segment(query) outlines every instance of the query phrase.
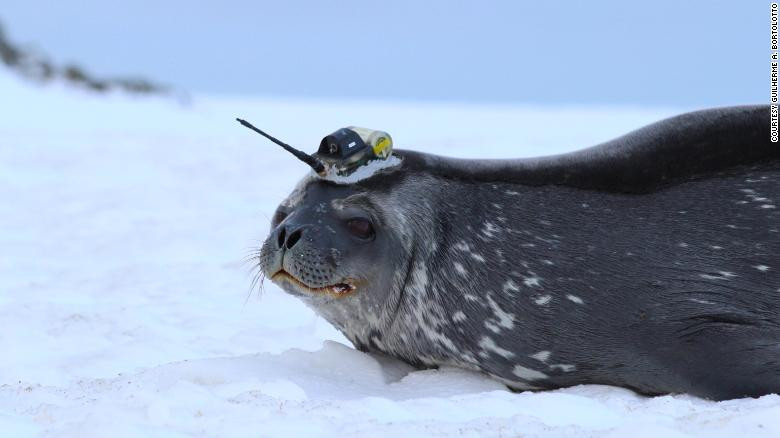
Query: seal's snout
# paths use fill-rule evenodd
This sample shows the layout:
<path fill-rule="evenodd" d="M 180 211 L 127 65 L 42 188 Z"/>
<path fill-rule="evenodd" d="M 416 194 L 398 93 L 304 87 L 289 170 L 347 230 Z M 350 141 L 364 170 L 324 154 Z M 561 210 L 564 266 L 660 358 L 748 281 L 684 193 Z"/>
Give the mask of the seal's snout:
<path fill-rule="evenodd" d="M 260 258 L 261 268 L 266 276 L 289 292 L 297 294 L 325 294 L 337 297 L 345 296 L 356 290 L 356 281 L 350 274 L 339 269 L 341 262 L 341 252 L 333 248 L 329 233 L 324 233 L 322 229 L 307 222 L 301 223 L 293 219 L 281 222 L 273 230 L 263 245 Z"/>
<path fill-rule="evenodd" d="M 276 239 L 279 250 L 284 248 L 291 249 L 297 244 L 304 232 L 304 227 L 288 227 L 284 225 L 280 225 L 276 231 Z"/>

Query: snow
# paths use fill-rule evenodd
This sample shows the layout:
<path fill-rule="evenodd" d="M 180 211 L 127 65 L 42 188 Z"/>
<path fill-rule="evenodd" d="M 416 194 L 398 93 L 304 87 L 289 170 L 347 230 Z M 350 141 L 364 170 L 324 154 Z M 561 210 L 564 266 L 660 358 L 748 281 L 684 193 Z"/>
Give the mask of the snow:
<path fill-rule="evenodd" d="M 453 156 L 514 157 L 556 153 L 597 143 L 681 110 L 656 108 L 473 106 L 407 102 L 319 101 L 198 96 L 189 105 L 162 98 L 138 98 L 117 94 L 97 96 L 55 85 L 40 88 L 0 72 L 0 351 L 0 430 L 3 436 L 426 436 L 747 436 L 780 434 L 780 396 L 715 403 L 684 395 L 646 398 L 624 389 L 591 385 L 538 393 L 514 393 L 483 375 L 451 368 L 417 371 L 396 360 L 357 352 L 335 329 L 268 281 L 262 291 L 250 291 L 250 266 L 241 261 L 264 239 L 273 210 L 308 169 L 288 154 L 234 123 L 235 117 L 244 117 L 296 147 L 312 152 L 324 134 L 348 125 L 376 126 L 393 134 L 397 146 Z"/>

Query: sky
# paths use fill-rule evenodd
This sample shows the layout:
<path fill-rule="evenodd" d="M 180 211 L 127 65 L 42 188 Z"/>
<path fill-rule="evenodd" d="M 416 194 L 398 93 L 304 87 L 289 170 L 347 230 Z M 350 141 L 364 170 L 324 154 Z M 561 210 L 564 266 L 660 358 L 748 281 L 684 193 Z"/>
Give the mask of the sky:
<path fill-rule="evenodd" d="M 74 62 L 100 75 L 139 75 L 195 93 L 316 98 L 383 99 L 532 104 L 619 105 L 694 107 L 769 102 L 769 3 L 760 1 L 552 1 L 371 1 L 271 1 L 227 0 L 218 2 L 85 0 L 79 1 L 2 0 L 0 18 L 12 40 L 38 48 L 60 62 Z"/>

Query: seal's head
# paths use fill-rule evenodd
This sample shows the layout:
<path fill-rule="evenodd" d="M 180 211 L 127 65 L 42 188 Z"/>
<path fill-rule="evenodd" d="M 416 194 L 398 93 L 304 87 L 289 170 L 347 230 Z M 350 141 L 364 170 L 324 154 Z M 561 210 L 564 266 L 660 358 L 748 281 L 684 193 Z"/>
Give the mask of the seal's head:
<path fill-rule="evenodd" d="M 397 304 L 404 280 L 405 264 L 408 259 L 407 238 L 394 223 L 399 220 L 390 205 L 390 193 L 383 194 L 377 188 L 392 170 L 386 168 L 368 180 L 355 183 L 339 183 L 311 174 L 303 179 L 293 191 L 279 206 L 272 219 L 271 230 L 260 251 L 259 262 L 264 275 L 287 292 L 298 297 L 347 334 L 352 332 L 356 338 L 362 338 L 371 327 L 381 326 Z"/>
<path fill-rule="evenodd" d="M 392 155 L 392 140 L 386 132 L 349 126 L 323 138 L 318 151 L 314 155 L 307 154 L 271 136 L 242 119 L 236 119 L 244 126 L 262 135 L 283 148 L 311 167 L 314 172 L 303 179 L 292 193 L 278 208 L 272 221 L 272 231 L 260 250 L 259 263 L 263 274 L 288 292 L 301 298 L 340 329 L 358 345 L 388 314 L 388 306 L 397 306 L 401 298 L 392 293 L 401 290 L 402 270 L 394 268 L 407 258 L 398 233 L 394 233 L 387 225 L 391 218 L 376 194 L 377 181 L 401 168 L 401 159 Z M 365 315 L 374 321 L 361 321 L 353 315 Z"/>

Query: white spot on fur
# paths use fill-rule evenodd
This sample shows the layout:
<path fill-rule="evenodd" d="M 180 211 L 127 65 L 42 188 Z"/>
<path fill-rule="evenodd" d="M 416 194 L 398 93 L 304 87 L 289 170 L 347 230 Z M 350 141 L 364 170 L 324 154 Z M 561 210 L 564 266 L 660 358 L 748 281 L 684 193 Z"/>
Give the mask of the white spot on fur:
<path fill-rule="evenodd" d="M 456 344 L 440 330 L 440 326 L 446 321 L 442 321 L 444 314 L 436 304 L 427 302 L 424 304 L 418 301 L 418 305 L 412 306 L 412 310 L 411 314 L 406 315 L 410 322 L 408 323 L 417 325 L 421 330 L 423 335 L 429 340 L 444 347 L 449 351 L 456 354 L 460 354 L 460 350 Z M 420 263 L 415 265 L 414 269 L 411 275 L 410 290 L 409 294 L 410 298 L 423 296 L 429 282 L 426 269 L 424 263 Z M 427 363 L 425 358 L 420 359 Z"/>
<path fill-rule="evenodd" d="M 693 298 L 691 299 L 689 299 L 689 301 L 701 304 L 707 304 L 712 305 L 717 303 L 715 303 L 710 301 Z"/>
<path fill-rule="evenodd" d="M 543 350 L 545 351 L 540 351 L 532 355 L 530 355 L 530 357 L 542 362 L 546 362 L 549 358 L 551 356 L 551 352 L 549 351 Z"/>
<path fill-rule="evenodd" d="M 518 365 L 516 365 L 513 370 L 513 374 L 522 379 L 527 380 L 536 380 L 543 379 L 548 377 L 547 375 L 538 371 L 534 370 Z"/>
<path fill-rule="evenodd" d="M 483 263 L 485 262 L 485 258 L 482 255 L 474 253 L 470 253 L 471 257 L 479 262 Z"/>
<path fill-rule="evenodd" d="M 559 369 L 564 372 L 571 372 L 575 370 L 576 370 L 576 366 L 571 364 L 551 364 L 553 365 L 549 365 L 550 369 Z"/>
<path fill-rule="evenodd" d="M 680 242 L 678 245 L 679 247 L 683 247 L 684 248 L 689 246 L 688 244 L 684 242 Z"/>
<path fill-rule="evenodd" d="M 579 297 L 571 294 L 568 294 L 567 293 L 566 298 L 575 303 L 580 304 L 584 304 L 584 301 Z"/>
<path fill-rule="evenodd" d="M 515 292 L 520 290 L 518 285 L 511 279 L 509 279 L 504 283 L 503 287 L 503 291 L 508 292 Z"/>
<path fill-rule="evenodd" d="M 769 266 L 763 265 L 756 265 L 758 266 L 754 266 L 754 268 L 762 272 L 765 272 L 769 270 L 770 268 Z"/>
<path fill-rule="evenodd" d="M 535 304 L 540 305 L 546 305 L 551 301 L 552 297 L 551 295 L 543 295 L 538 297 L 534 300 Z"/>
<path fill-rule="evenodd" d="M 550 266 L 554 265 L 554 261 L 553 263 L 552 261 L 547 259 L 542 259 L 544 260 L 541 260 L 543 264 Z"/>
<path fill-rule="evenodd" d="M 505 194 L 514 196 L 515 195 L 519 195 L 520 193 L 515 191 L 507 190 L 509 191 L 505 191 Z"/>
<path fill-rule="evenodd" d="M 489 351 L 497 354 L 503 357 L 508 359 L 514 357 L 514 353 L 508 350 L 502 348 L 497 345 L 491 337 L 483 336 L 480 341 L 478 345 L 485 351 Z"/>
<path fill-rule="evenodd" d="M 702 278 L 710 280 L 727 280 L 732 277 L 736 277 L 736 274 L 729 272 L 723 271 L 719 271 L 719 275 L 705 274 L 698 275 Z"/>
<path fill-rule="evenodd" d="M 514 319 L 515 315 L 510 313 L 505 312 L 488 294 L 487 297 L 488 303 L 497 319 L 498 324 L 502 327 L 509 329 L 512 329 L 514 326 Z"/>
<path fill-rule="evenodd" d="M 534 276 L 532 277 L 526 277 L 523 281 L 524 285 L 530 287 L 538 287 L 540 283 L 541 278 Z"/>
<path fill-rule="evenodd" d="M 454 248 L 457 249 L 461 251 L 470 251 L 470 246 L 464 241 L 460 241 L 454 245 Z"/>
<path fill-rule="evenodd" d="M 491 321 L 488 320 L 484 322 L 484 326 L 493 332 L 497 334 L 501 333 L 501 329 Z"/>
<path fill-rule="evenodd" d="M 462 264 L 458 262 L 454 262 L 453 265 L 455 269 L 460 275 L 467 276 L 468 273 Z"/>
<path fill-rule="evenodd" d="M 452 316 L 452 320 L 455 322 L 462 322 L 468 319 L 464 312 L 460 311 L 456 311 Z"/>
<path fill-rule="evenodd" d="M 723 248 L 722 246 L 714 245 L 710 247 L 713 249 L 718 250 L 719 250 Z"/>
<path fill-rule="evenodd" d="M 418 262 L 413 269 L 411 274 L 412 282 L 410 286 L 411 287 L 418 290 L 424 290 L 427 286 L 429 282 L 428 276 L 428 272 L 424 264 Z"/>
<path fill-rule="evenodd" d="M 489 222 L 484 223 L 484 227 L 481 231 L 483 235 L 490 238 L 494 237 L 496 232 L 500 231 L 500 228 Z"/>
<path fill-rule="evenodd" d="M 777 207 L 775 205 L 767 204 L 763 204 L 765 205 L 761 205 L 760 208 L 765 209 L 773 209 Z"/>

